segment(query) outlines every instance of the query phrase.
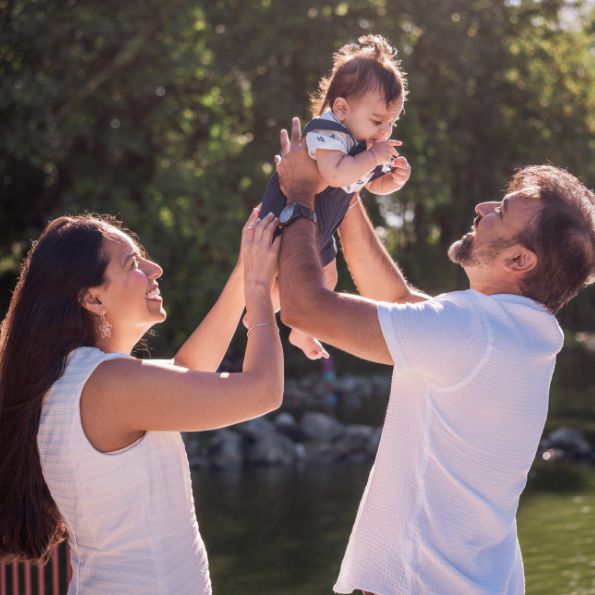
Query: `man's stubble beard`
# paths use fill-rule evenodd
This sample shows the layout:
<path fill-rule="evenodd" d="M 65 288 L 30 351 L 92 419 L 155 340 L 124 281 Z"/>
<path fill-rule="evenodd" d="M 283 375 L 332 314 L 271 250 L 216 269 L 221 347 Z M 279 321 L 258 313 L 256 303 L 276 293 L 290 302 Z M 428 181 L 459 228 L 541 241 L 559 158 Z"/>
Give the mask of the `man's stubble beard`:
<path fill-rule="evenodd" d="M 463 266 L 471 266 L 478 263 L 478 260 L 474 252 L 473 245 L 473 237 L 469 238 L 462 238 L 454 242 L 449 248 L 447 253 L 450 260 L 455 264 Z"/>
<path fill-rule="evenodd" d="M 500 238 L 493 240 L 487 245 L 477 248 L 474 243 L 475 235 L 468 238 L 464 237 L 454 242 L 448 249 L 448 257 L 454 263 L 464 267 L 469 267 L 488 264 L 494 261 L 499 254 L 505 249 L 516 244 L 521 242 L 519 238 L 506 239 Z"/>

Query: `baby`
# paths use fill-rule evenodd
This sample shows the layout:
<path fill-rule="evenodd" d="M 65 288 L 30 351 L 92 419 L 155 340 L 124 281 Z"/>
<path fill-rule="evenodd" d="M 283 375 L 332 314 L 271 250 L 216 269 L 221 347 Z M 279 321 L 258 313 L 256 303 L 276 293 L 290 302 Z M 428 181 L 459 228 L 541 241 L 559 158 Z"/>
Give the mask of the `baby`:
<path fill-rule="evenodd" d="M 406 82 L 394 50 L 381 35 L 367 35 L 359 38 L 359 44 L 346 44 L 334 55 L 333 68 L 330 77 L 321 79 L 318 92 L 311 97 L 311 109 L 314 117 L 303 130 L 309 154 L 317 163 L 321 176 L 329 186 L 316 196 L 315 209 L 317 219 L 320 254 L 326 286 L 334 290 L 337 280 L 336 258 L 337 252 L 335 233 L 349 208 L 353 195 L 364 188 L 377 195 L 385 195 L 401 189 L 410 177 L 410 167 L 405 158 L 399 155 L 395 147 L 401 145 L 400 141 L 390 139 L 392 130 L 402 111 L 406 93 Z M 262 202 L 260 217 L 272 212 L 278 217 L 288 201 L 281 191 L 276 172 L 268 182 Z M 319 359 L 329 355 L 318 340 L 296 329 L 292 329 L 289 336 L 290 343 L 301 349 L 309 359 Z M 273 300 L 279 305 L 277 286 Z"/>

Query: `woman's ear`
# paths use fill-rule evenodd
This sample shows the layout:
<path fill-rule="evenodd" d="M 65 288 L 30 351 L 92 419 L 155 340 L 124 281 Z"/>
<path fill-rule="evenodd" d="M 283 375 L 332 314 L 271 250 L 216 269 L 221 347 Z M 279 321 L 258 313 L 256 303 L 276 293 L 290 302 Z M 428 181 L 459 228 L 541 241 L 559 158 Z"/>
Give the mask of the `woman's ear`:
<path fill-rule="evenodd" d="M 349 106 L 345 98 L 341 97 L 337 97 L 333 102 L 331 108 L 334 115 L 341 121 L 343 121 L 347 115 L 349 110 Z"/>
<path fill-rule="evenodd" d="M 106 309 L 99 297 L 96 289 L 92 288 L 89 288 L 82 291 L 79 297 L 79 302 L 83 308 L 94 314 L 98 316 L 105 315 Z"/>
<path fill-rule="evenodd" d="M 513 252 L 502 261 L 503 266 L 505 270 L 516 275 L 525 275 L 536 267 L 538 263 L 538 258 L 535 252 L 523 246 L 518 245 Z"/>

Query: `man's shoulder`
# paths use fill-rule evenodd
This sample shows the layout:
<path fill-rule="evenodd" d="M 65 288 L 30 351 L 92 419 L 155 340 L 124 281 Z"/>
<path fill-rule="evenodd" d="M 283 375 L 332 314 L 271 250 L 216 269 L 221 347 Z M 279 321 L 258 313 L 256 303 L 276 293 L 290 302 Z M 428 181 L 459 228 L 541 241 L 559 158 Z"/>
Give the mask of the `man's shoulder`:
<path fill-rule="evenodd" d="M 477 301 L 470 290 L 455 291 L 447 292 L 433 296 L 428 299 L 410 304 L 408 305 L 419 311 L 425 310 L 434 312 L 438 314 L 449 315 L 455 315 L 459 312 L 462 314 L 476 310 L 479 307 Z"/>
<path fill-rule="evenodd" d="M 491 326 L 498 341 L 506 343 L 510 346 L 516 345 L 525 352 L 532 352 L 554 354 L 559 352 L 563 344 L 564 336 L 556 318 L 545 306 L 528 297 L 514 294 L 502 294 L 486 295 L 475 291 L 475 297 L 483 315 Z"/>
<path fill-rule="evenodd" d="M 382 303 L 378 306 L 379 316 L 392 318 L 394 322 L 407 319 L 416 324 L 426 324 L 434 326 L 440 324 L 447 328 L 451 328 L 453 332 L 474 324 L 481 324 L 482 317 L 475 299 L 471 293 L 467 291 L 457 291 L 444 293 L 422 301 L 405 303 Z"/>
<path fill-rule="evenodd" d="M 460 305 L 461 307 L 475 305 L 474 295 L 472 290 L 468 289 L 466 290 L 459 290 L 441 293 L 431 298 L 433 300 L 443 303 L 447 303 L 455 305 Z"/>

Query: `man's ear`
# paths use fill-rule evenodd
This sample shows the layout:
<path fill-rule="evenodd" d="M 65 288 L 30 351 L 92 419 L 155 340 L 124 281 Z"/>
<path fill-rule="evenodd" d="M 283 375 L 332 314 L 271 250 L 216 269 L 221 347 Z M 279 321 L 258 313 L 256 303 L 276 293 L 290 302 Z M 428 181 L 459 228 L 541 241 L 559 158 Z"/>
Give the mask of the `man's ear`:
<path fill-rule="evenodd" d="M 333 112 L 337 117 L 341 121 L 343 121 L 347 115 L 349 110 L 349 106 L 346 99 L 342 97 L 337 97 L 333 102 L 331 108 Z"/>
<path fill-rule="evenodd" d="M 96 289 L 92 288 L 84 289 L 79 296 L 79 302 L 83 308 L 94 314 L 98 316 L 105 315 L 106 309 L 99 297 Z"/>
<path fill-rule="evenodd" d="M 538 258 L 535 252 L 521 245 L 517 245 L 512 248 L 510 253 L 503 259 L 502 264 L 505 270 L 516 275 L 524 275 L 534 269 L 538 263 Z"/>

